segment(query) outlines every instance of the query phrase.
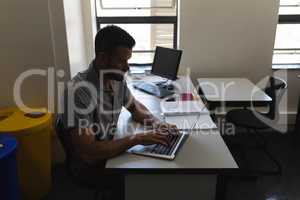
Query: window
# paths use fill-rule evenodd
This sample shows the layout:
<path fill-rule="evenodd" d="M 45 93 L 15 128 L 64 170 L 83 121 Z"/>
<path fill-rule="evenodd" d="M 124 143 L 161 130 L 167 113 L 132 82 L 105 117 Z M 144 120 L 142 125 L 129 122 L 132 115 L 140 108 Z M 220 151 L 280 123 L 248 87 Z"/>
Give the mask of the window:
<path fill-rule="evenodd" d="M 172 48 L 177 48 L 177 0 L 96 0 L 97 26 L 98 29 L 102 28 L 108 25 L 115 25 L 119 26 L 131 34 L 136 39 L 136 45 L 134 48 L 132 57 L 129 61 L 129 63 L 136 63 L 140 64 L 145 63 L 152 63 L 156 46 L 160 46 Z"/>
<path fill-rule="evenodd" d="M 279 15 L 279 22 L 277 26 L 275 42 L 274 48 L 273 59 L 273 68 L 300 68 L 300 0 L 280 0 Z"/>

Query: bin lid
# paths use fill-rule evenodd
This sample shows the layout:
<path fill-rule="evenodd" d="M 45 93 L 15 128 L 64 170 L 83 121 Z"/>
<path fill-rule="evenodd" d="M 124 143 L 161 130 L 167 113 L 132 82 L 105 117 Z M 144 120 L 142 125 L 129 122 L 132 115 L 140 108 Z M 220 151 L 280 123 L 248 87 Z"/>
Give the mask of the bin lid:
<path fill-rule="evenodd" d="M 11 155 L 11 153 L 15 151 L 17 147 L 17 141 L 13 136 L 5 134 L 1 134 L 0 132 L 0 160 L 1 160 L 10 155 Z"/>
<path fill-rule="evenodd" d="M 19 109 L 15 108 L 6 108 L 8 109 L 4 109 L 0 110 L 0 133 L 11 133 L 23 131 L 31 131 L 38 130 L 45 127 L 48 127 L 51 122 L 52 117 L 51 113 L 39 112 L 38 110 L 34 112 L 30 113 L 26 113 Z"/>

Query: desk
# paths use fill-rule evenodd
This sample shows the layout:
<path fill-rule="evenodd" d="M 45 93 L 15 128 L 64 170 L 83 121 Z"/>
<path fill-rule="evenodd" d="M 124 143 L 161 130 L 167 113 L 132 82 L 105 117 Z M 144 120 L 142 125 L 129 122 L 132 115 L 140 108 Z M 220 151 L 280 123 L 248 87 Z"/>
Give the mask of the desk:
<path fill-rule="evenodd" d="M 222 138 L 218 130 L 202 130 L 192 132 L 186 142 L 178 153 L 174 161 L 169 161 L 134 155 L 127 153 L 107 161 L 106 169 L 125 173 L 125 186 L 126 200 L 130 200 L 141 199 L 145 200 L 156 199 L 170 199 L 175 200 L 187 199 L 191 200 L 202 199 L 214 199 L 216 186 L 216 175 L 224 172 L 238 169 L 237 165 Z M 142 102 L 156 115 L 160 116 L 160 103 L 161 99 L 154 97 L 133 89 L 129 84 L 133 94 L 136 98 Z M 128 126 L 131 122 L 130 113 L 124 110 L 121 114 L 118 123 L 119 133 L 118 138 L 127 134 Z M 173 84 L 180 85 L 179 92 L 190 92 L 195 93 L 196 91 L 189 77 L 181 77 Z"/>
<path fill-rule="evenodd" d="M 272 100 L 266 93 L 252 83 L 252 82 L 245 78 L 201 78 L 197 79 L 199 86 L 199 91 L 201 95 L 202 93 L 209 104 L 210 110 L 214 110 L 217 107 L 223 104 L 230 107 L 234 107 L 251 106 L 251 104 L 258 106 L 267 106 Z"/>

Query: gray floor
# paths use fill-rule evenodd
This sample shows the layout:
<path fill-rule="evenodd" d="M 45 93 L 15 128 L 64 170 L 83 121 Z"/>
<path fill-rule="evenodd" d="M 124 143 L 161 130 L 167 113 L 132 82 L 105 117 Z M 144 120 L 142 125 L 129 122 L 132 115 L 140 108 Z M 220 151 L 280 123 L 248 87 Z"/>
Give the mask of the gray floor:
<path fill-rule="evenodd" d="M 255 181 L 247 180 L 249 181 L 233 180 L 229 181 L 227 199 L 232 200 L 244 199 L 243 200 L 253 199 L 270 200 L 299 200 L 300 198 L 300 140 L 294 137 L 291 131 L 286 134 L 281 134 L 273 132 L 268 132 L 264 133 L 265 137 L 268 142 L 268 148 L 281 164 L 282 168 L 282 176 L 262 176 Z M 251 161 L 248 166 L 251 165 L 255 168 L 274 169 L 274 165 L 270 166 L 270 160 L 266 159 L 263 155 L 256 152 L 252 153 L 254 154 L 247 154 L 247 155 Z M 234 152 L 235 156 L 238 153 Z"/>
<path fill-rule="evenodd" d="M 249 180 L 243 180 L 233 179 L 229 181 L 228 186 L 227 194 L 225 199 L 232 200 L 300 200 L 300 140 L 293 138 L 291 133 L 285 134 L 280 134 L 273 132 L 267 132 L 263 134 L 266 136 L 269 146 L 270 151 L 276 156 L 282 165 L 283 169 L 282 176 L 271 176 L 258 178 L 257 181 Z M 64 166 L 58 165 L 53 167 L 53 186 L 52 190 L 44 200 L 61 199 L 70 199 L 74 200 L 79 199 L 93 199 L 93 194 L 90 190 L 85 190 L 71 183 L 67 177 L 64 170 Z M 263 158 L 262 154 L 253 152 L 255 153 L 248 155 L 252 163 L 248 163 L 254 167 L 268 167 L 272 168 L 274 166 L 269 166 L 268 160 Z M 233 152 L 233 154 L 238 154 L 237 152 Z"/>

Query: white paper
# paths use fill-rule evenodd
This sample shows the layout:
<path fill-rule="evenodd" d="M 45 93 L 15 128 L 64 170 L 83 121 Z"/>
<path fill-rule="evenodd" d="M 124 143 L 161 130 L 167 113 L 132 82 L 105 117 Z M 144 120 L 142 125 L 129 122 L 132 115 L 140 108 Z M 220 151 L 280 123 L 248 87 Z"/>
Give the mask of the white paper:
<path fill-rule="evenodd" d="M 201 114 L 199 118 L 197 120 L 198 115 L 179 116 L 166 116 L 165 118 L 165 122 L 176 125 L 178 129 L 183 130 L 188 130 L 192 128 L 193 127 L 193 131 L 194 130 L 198 130 L 213 129 L 217 128 L 216 124 L 212 121 L 211 117 L 207 114 Z M 193 126 L 195 124 L 196 120 L 198 121 L 194 127 Z"/>
<path fill-rule="evenodd" d="M 160 106 L 161 106 L 162 113 L 167 116 L 172 115 L 188 115 L 192 114 L 193 115 L 199 113 L 203 113 L 208 114 L 209 112 L 205 106 L 201 101 L 175 101 L 171 102 L 163 101 Z"/>
<path fill-rule="evenodd" d="M 143 77 L 142 80 L 146 82 L 152 83 L 156 83 L 163 82 L 167 80 L 169 79 L 167 79 L 159 76 L 153 75 L 147 75 Z"/>

